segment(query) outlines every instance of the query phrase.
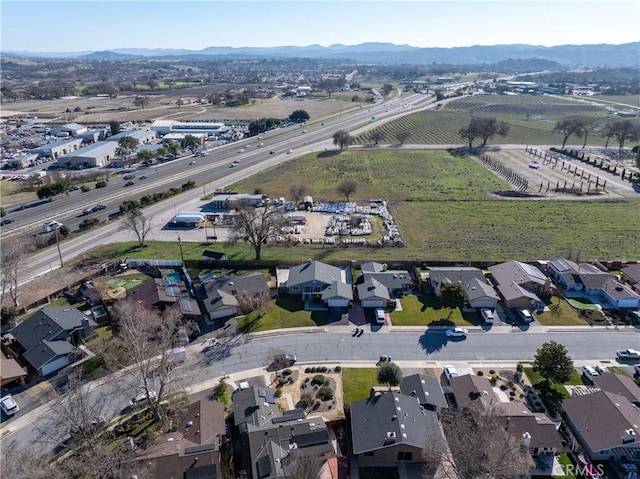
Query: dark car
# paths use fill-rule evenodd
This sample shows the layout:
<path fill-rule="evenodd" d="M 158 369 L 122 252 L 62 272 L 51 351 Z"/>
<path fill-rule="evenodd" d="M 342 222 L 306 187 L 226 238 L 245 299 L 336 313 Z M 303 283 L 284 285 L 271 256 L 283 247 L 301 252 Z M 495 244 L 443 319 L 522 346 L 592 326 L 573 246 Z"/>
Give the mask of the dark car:
<path fill-rule="evenodd" d="M 0 221 L 0 225 L 5 225 L 13 223 L 15 221 L 14 218 L 4 218 Z"/>
<path fill-rule="evenodd" d="M 129 181 L 127 182 L 126 182 L 124 186 L 126 187 L 131 186 L 135 184 L 133 181 Z"/>
<path fill-rule="evenodd" d="M 97 204 L 93 209 L 94 211 L 98 211 L 103 210 L 107 208 L 107 206 L 102 204 Z"/>

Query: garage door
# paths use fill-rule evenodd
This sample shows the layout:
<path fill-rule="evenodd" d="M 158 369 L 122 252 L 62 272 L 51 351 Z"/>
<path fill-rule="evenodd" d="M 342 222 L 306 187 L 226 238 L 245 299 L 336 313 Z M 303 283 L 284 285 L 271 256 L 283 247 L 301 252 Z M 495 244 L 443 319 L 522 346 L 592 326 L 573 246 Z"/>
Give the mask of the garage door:
<path fill-rule="evenodd" d="M 211 319 L 215 319 L 233 316 L 235 313 L 235 308 L 222 308 L 224 309 L 217 310 L 211 313 L 210 316 Z"/>
<path fill-rule="evenodd" d="M 349 299 L 344 299 L 337 298 L 329 300 L 328 299 L 327 303 L 329 307 L 348 307 L 349 303 Z"/>
<path fill-rule="evenodd" d="M 364 300 L 361 302 L 363 307 L 384 307 L 385 305 L 385 301 L 383 300 Z"/>

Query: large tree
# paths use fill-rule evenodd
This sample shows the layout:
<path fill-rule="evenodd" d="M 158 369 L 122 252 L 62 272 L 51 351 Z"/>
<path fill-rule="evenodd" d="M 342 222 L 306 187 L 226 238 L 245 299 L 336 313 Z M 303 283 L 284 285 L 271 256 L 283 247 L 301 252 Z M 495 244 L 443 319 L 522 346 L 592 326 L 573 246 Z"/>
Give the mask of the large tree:
<path fill-rule="evenodd" d="M 128 167 L 131 163 L 131 155 L 138 145 L 135 139 L 129 136 L 125 136 L 118 141 L 118 146 L 116 150 L 116 154 L 120 156 Z"/>
<path fill-rule="evenodd" d="M 352 142 L 352 138 L 350 134 L 345 130 L 339 130 L 334 133 L 333 138 L 333 144 L 339 146 L 341 150 L 349 146 Z"/>
<path fill-rule="evenodd" d="M 534 357 L 533 368 L 534 371 L 540 373 L 544 380 L 559 383 L 566 383 L 570 378 L 574 371 L 573 362 L 565 346 L 554 341 L 545 342 L 540 348 L 538 348 Z"/>
<path fill-rule="evenodd" d="M 301 123 L 302 123 L 309 120 L 310 118 L 309 113 L 304 110 L 294 110 L 289 117 L 289 118 L 292 122 Z"/>
<path fill-rule="evenodd" d="M 20 268 L 22 260 L 31 249 L 31 244 L 17 238 L 2 239 L 2 244 L 0 250 L 0 303 L 4 303 L 4 297 L 8 294 L 12 301 L 14 306 L 19 306 L 19 300 Z"/>
<path fill-rule="evenodd" d="M 350 196 L 357 191 L 357 182 L 352 179 L 346 179 L 340 182 L 336 188 L 336 191 L 340 194 L 346 197 L 347 203 L 350 199 Z"/>
<path fill-rule="evenodd" d="M 563 135 L 562 146 L 561 148 L 564 149 L 567 141 L 572 134 L 581 135 L 582 129 L 582 118 L 573 116 L 563 118 L 557 121 L 554 127 L 553 132 L 559 132 Z"/>
<path fill-rule="evenodd" d="M 441 421 L 449 450 L 429 443 L 423 448 L 423 458 L 429 472 L 422 477 L 434 477 L 433 472 L 437 470 L 437 477 L 445 479 L 473 479 L 484 478 L 507 479 L 528 478 L 530 470 L 534 465 L 529 453 L 522 447 L 520 438 L 506 430 L 497 416 L 491 412 L 481 415 L 466 409 L 461 411 L 443 410 L 441 414 Z"/>
<path fill-rule="evenodd" d="M 498 121 L 494 118 L 483 118 L 479 119 L 478 130 L 479 135 L 482 139 L 481 147 L 485 147 L 489 139 L 494 136 L 497 135 L 505 137 L 511 127 L 506 122 L 502 121 Z"/>
<path fill-rule="evenodd" d="M 411 133 L 407 130 L 401 129 L 396 132 L 395 137 L 399 142 L 401 145 L 405 143 L 404 142 L 408 140 L 411 135 Z"/>
<path fill-rule="evenodd" d="M 137 239 L 140 248 L 144 248 L 146 238 L 150 232 L 153 225 L 152 222 L 152 217 L 146 217 L 139 209 L 131 210 L 128 215 L 124 220 L 121 227 L 122 229 L 134 233 Z"/>
<path fill-rule="evenodd" d="M 118 121 L 112 120 L 114 121 L 110 121 L 110 131 L 111 135 L 117 135 L 119 132 L 120 134 L 121 128 L 120 124 Z"/>
<path fill-rule="evenodd" d="M 402 380 L 402 371 L 396 363 L 392 362 L 385 362 L 380 365 L 377 374 L 377 379 L 378 383 L 386 385 L 390 391 L 393 386 L 394 387 L 398 386 Z"/>
<path fill-rule="evenodd" d="M 180 344 L 176 333 L 181 323 L 181 312 L 177 305 L 168 308 L 161 314 L 135 301 L 125 299 L 116 303 L 113 308 L 114 326 L 116 333 L 117 347 L 113 348 L 113 354 L 108 356 L 109 363 L 119 369 L 125 367 L 126 374 L 120 375 L 120 380 L 133 391 L 133 395 L 144 394 L 156 419 L 166 420 L 164 414 L 168 409 L 161 407 L 164 402 L 170 402 L 178 399 L 174 393 L 181 389 L 173 374 L 172 357 L 166 352 Z"/>
<path fill-rule="evenodd" d="M 440 290 L 440 300 L 443 306 L 453 309 L 463 308 L 467 300 L 467 295 L 462 285 L 458 283 L 449 283 L 442 286 Z"/>
<path fill-rule="evenodd" d="M 624 148 L 625 141 L 629 140 L 633 141 L 637 140 L 640 136 L 640 128 L 637 123 L 635 123 L 628 119 L 614 121 L 612 128 L 612 136 L 618 141 L 619 149 L 621 152 Z"/>
<path fill-rule="evenodd" d="M 379 130 L 375 130 L 371 132 L 369 136 L 376 146 L 377 146 L 379 142 L 383 140 L 385 138 L 385 134 L 383 131 Z"/>
<path fill-rule="evenodd" d="M 289 191 L 290 194 L 292 199 L 295 203 L 297 203 L 303 199 L 305 195 L 307 190 L 307 186 L 305 185 L 300 184 L 298 185 L 291 185 Z"/>
<path fill-rule="evenodd" d="M 469 125 L 460 129 L 458 134 L 461 138 L 467 142 L 469 149 L 471 149 L 473 142 L 479 135 L 478 131 L 473 125 L 473 119 Z"/>
<path fill-rule="evenodd" d="M 261 258 L 261 254 L 262 246 L 269 241 L 273 240 L 282 233 L 283 219 L 282 210 L 272 206 L 255 207 L 249 202 L 243 202 L 237 206 L 234 222 L 230 230 L 229 242 L 233 244 L 243 241 L 250 243 L 254 249 L 256 261 Z"/>
<path fill-rule="evenodd" d="M 594 132 L 599 130 L 601 123 L 598 119 L 589 117 L 584 117 L 581 122 L 580 133 L 583 137 L 583 148 L 586 147 L 589 135 Z"/>
<path fill-rule="evenodd" d="M 182 143 L 182 147 L 186 149 L 188 149 L 192 152 L 193 152 L 200 146 L 200 142 L 196 136 L 192 135 L 186 135 Z"/>

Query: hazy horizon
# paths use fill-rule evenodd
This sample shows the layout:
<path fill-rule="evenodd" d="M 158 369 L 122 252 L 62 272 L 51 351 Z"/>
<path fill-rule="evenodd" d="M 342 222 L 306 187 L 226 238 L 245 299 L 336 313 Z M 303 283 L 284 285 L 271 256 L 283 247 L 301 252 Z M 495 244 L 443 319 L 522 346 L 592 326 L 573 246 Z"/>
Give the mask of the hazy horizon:
<path fill-rule="evenodd" d="M 421 48 L 442 48 L 523 44 L 546 47 L 563 45 L 622 44 L 640 41 L 640 2 L 633 0 L 564 0 L 438 1 L 434 0 L 410 1 L 375 0 L 338 2 L 321 0 L 277 1 L 224 1 L 206 0 L 182 2 L 141 0 L 130 2 L 119 0 L 47 1 L 3 0 L 0 4 L 1 52 L 70 53 L 130 49 L 184 49 L 197 51 L 209 47 L 255 47 L 355 45 L 366 43 L 390 43 Z"/>

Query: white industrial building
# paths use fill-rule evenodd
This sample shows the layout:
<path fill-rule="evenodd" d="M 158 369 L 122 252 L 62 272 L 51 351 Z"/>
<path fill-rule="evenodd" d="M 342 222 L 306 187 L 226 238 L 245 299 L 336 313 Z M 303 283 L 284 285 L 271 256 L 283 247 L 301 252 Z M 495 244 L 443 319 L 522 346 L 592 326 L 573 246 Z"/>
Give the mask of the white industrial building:
<path fill-rule="evenodd" d="M 157 135 L 156 131 L 148 130 L 126 130 L 114 135 L 107 138 L 107 141 L 119 142 L 121 138 L 129 137 L 134 139 L 138 145 L 143 144 L 148 144 L 156 139 Z"/>
<path fill-rule="evenodd" d="M 118 147 L 118 142 L 99 142 L 80 149 L 74 152 L 59 158 L 58 162 L 61 168 L 84 168 L 101 167 L 109 165 L 116 155 L 116 150 Z"/>
<path fill-rule="evenodd" d="M 182 122 L 175 120 L 157 120 L 151 125 L 150 129 L 154 131 L 159 135 L 163 136 L 171 133 L 190 134 L 195 134 L 200 133 L 209 136 L 219 136 L 227 132 L 231 129 L 223 123 L 215 122 Z"/>
<path fill-rule="evenodd" d="M 30 153 L 38 155 L 38 157 L 49 157 L 55 159 L 59 157 L 70 153 L 77 150 L 82 145 L 83 139 L 81 138 L 70 139 L 62 140 L 46 144 L 30 150 Z"/>

